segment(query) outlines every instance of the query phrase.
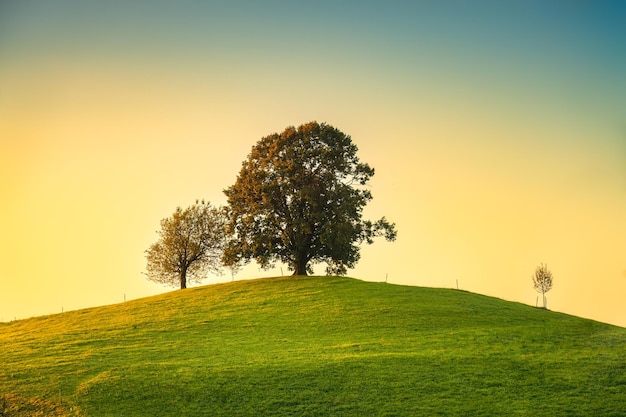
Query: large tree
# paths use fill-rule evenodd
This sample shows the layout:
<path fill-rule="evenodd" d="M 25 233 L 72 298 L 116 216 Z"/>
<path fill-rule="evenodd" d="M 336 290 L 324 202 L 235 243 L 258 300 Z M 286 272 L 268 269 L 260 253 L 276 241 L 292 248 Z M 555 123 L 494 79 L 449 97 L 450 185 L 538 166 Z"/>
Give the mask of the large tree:
<path fill-rule="evenodd" d="M 185 209 L 178 207 L 171 217 L 161 220 L 161 229 L 158 233 L 161 238 L 146 251 L 147 265 L 146 275 L 148 279 L 155 282 L 173 286 L 178 286 L 182 289 L 187 287 L 188 282 L 199 282 L 204 279 L 209 271 L 219 271 L 223 251 L 225 232 L 225 214 L 223 209 L 212 207 L 209 202 L 197 201 L 193 205 Z"/>
<path fill-rule="evenodd" d="M 286 263 L 296 276 L 311 273 L 311 263 L 327 263 L 327 274 L 343 274 L 359 260 L 359 244 L 363 242 L 371 244 L 375 236 L 383 236 L 391 242 L 396 238 L 395 225 L 388 222 L 384 217 L 374 222 L 362 219 L 363 209 L 372 198 L 371 192 L 365 187 L 375 170 L 358 159 L 356 147 L 349 136 L 330 125 L 311 122 L 298 127 L 288 127 L 281 134 L 275 133 L 263 138 L 253 147 L 234 184 L 224 191 L 228 199 L 230 213 L 229 230 L 232 236 L 224 251 L 224 262 L 228 265 L 246 262 L 253 258 L 264 268 L 272 267 L 276 261 Z"/>

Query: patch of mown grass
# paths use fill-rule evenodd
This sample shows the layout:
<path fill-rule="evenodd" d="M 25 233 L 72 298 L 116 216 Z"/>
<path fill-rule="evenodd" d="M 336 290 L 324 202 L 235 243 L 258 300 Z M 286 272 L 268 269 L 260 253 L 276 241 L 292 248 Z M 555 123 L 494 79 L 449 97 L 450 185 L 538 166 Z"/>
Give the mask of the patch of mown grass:
<path fill-rule="evenodd" d="M 8 394 L 0 395 L 0 416 L 5 417 L 54 417 L 79 416 L 73 412 L 72 407 L 68 407 L 54 401 L 49 401 L 33 398 L 26 398 L 15 395 Z"/>
<path fill-rule="evenodd" d="M 0 326 L 0 359 L 5 366 L 0 376 L 0 392 L 51 401 L 80 410 L 84 416 L 203 416 L 264 415 L 280 416 L 517 415 L 622 415 L 626 398 L 626 329 L 460 291 L 399 286 L 332 277 L 300 277 L 245 281 L 184 290 L 122 304 L 15 322 Z"/>

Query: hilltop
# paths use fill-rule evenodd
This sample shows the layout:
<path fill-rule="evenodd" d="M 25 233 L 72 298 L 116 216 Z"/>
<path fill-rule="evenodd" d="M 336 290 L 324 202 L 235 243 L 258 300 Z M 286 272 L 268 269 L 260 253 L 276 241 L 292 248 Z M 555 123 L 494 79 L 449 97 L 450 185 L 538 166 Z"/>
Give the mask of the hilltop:
<path fill-rule="evenodd" d="M 119 304 L 0 324 L 0 416 L 46 415 L 51 416 L 197 416 L 270 415 L 274 416 L 493 415 L 623 415 L 626 402 L 626 329 L 463 291 L 402 286 L 334 277 L 292 277 L 244 281 L 199 287 Z"/>

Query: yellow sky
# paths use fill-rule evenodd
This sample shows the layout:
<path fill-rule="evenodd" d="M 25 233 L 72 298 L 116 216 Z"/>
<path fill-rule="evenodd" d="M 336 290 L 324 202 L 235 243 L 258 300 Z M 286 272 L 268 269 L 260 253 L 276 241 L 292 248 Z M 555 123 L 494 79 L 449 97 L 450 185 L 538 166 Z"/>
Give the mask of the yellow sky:
<path fill-rule="evenodd" d="M 0 49 L 0 231 L 0 321 L 122 301 L 168 290 L 144 280 L 144 251 L 155 239 L 160 219 L 200 197 L 223 205 L 223 189 L 233 184 L 241 164 L 256 141 L 265 135 L 313 120 L 328 122 L 353 137 L 361 158 L 377 170 L 371 185 L 374 199 L 365 213 L 373 219 L 384 215 L 398 224 L 398 242 L 379 242 L 362 250 L 362 260 L 350 275 L 363 279 L 417 285 L 459 288 L 535 305 L 531 276 L 535 267 L 544 261 L 555 275 L 554 289 L 547 295 L 550 309 L 626 326 L 623 298 L 626 288 L 626 153 L 623 60 L 616 60 L 612 41 L 580 31 L 583 26 L 610 28 L 612 21 L 586 21 L 585 13 L 563 11 L 572 21 L 555 31 L 549 18 L 536 20 L 534 12 L 501 26 L 480 26 L 497 12 L 476 11 L 476 24 L 464 23 L 462 16 L 429 10 L 442 26 L 433 24 L 413 25 L 411 10 L 361 11 L 337 10 L 322 34 L 308 25 L 319 17 L 281 10 L 292 18 L 268 27 L 266 20 L 226 7 L 205 16 L 182 9 L 175 22 L 153 11 L 152 20 L 132 9 L 99 17 L 88 8 L 72 20 L 60 10 L 46 14 L 44 8 L 17 9 Z M 280 268 L 261 272 L 252 264 L 237 279 L 280 274 Z M 97 28 L 82 37 L 71 29 L 87 21 Z M 541 47 L 523 29 L 531 26 L 546 38 Z M 237 16 L 235 28 L 208 24 Z M 209 277 L 207 284 L 231 279 L 226 277 Z"/>

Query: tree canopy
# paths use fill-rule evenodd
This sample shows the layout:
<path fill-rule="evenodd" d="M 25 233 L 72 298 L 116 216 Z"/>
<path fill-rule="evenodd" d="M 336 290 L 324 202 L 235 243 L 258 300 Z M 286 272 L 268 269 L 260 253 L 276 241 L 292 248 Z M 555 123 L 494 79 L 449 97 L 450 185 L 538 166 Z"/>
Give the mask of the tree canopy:
<path fill-rule="evenodd" d="M 148 279 L 155 282 L 173 286 L 180 285 L 181 290 L 187 287 L 188 282 L 199 282 L 204 279 L 209 271 L 219 271 L 221 264 L 225 235 L 225 216 L 223 210 L 212 206 L 209 202 L 199 201 L 185 209 L 178 207 L 171 217 L 161 220 L 161 229 L 158 233 L 160 237 L 158 241 L 150 246 L 146 252 L 147 264 L 147 274 Z"/>
<path fill-rule="evenodd" d="M 264 268 L 272 267 L 276 261 L 286 263 L 296 276 L 311 273 L 311 263 L 326 263 L 328 274 L 345 274 L 348 268 L 352 268 L 360 258 L 359 244 L 363 242 L 371 244 L 374 237 L 383 236 L 390 241 L 395 240 L 397 232 L 394 224 L 388 222 L 384 217 L 374 222 L 362 219 L 363 209 L 372 198 L 371 192 L 365 187 L 375 170 L 358 159 L 357 150 L 350 137 L 332 126 L 311 122 L 297 127 L 288 127 L 280 134 L 274 133 L 259 140 L 244 162 L 234 185 L 225 190 L 229 206 L 229 231 L 232 237 L 226 246 L 223 259 L 226 265 L 233 265 L 255 259 Z"/>

